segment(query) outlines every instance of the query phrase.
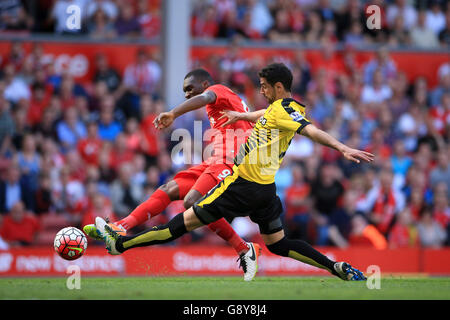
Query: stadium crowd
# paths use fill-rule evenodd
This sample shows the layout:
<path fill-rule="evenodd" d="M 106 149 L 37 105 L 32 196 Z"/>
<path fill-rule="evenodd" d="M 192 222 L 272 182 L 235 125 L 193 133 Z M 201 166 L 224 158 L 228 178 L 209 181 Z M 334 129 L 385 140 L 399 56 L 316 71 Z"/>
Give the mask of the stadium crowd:
<path fill-rule="evenodd" d="M 448 1 L 438 0 L 411 1 L 405 0 L 375 0 L 371 1 L 347 0 L 192 0 L 191 29 L 193 37 L 201 39 L 230 39 L 236 37 L 252 40 L 269 40 L 275 42 L 289 42 L 302 41 L 306 43 L 320 42 L 324 37 L 356 46 L 361 46 L 372 43 L 382 43 L 401 46 L 410 45 L 426 48 L 450 47 L 450 5 Z M 157 38 L 161 31 L 161 0 L 129 0 L 125 1 L 113 0 L 9 0 L 0 2 L 0 32 L 45 33 L 54 33 L 64 35 L 84 35 L 93 39 L 106 40 L 119 37 L 132 38 L 142 37 L 147 38 Z M 366 21 L 369 14 L 365 12 L 368 5 L 376 5 L 380 8 L 381 20 L 381 30 L 371 30 L 367 28 Z M 66 9 L 73 4 L 80 8 L 81 20 L 80 28 L 71 29 L 66 23 L 69 14 Z"/>
<path fill-rule="evenodd" d="M 438 247 L 450 244 L 450 63 L 441 65 L 436 75 L 438 84 L 432 88 L 422 76 L 409 83 L 404 69 L 399 71 L 386 46 L 381 47 L 369 62 L 362 64 L 355 60 L 354 46 L 346 46 L 342 54 L 336 55 L 336 41 L 347 41 L 337 33 L 345 34 L 338 24 L 312 41 L 319 41 L 323 59 L 311 62 L 303 50 L 297 51 L 294 59 L 284 61 L 294 73 L 293 96 L 306 105 L 307 118 L 351 147 L 362 148 L 375 154 L 377 160 L 372 164 L 356 165 L 342 159 L 337 152 L 317 145 L 300 135 L 295 137 L 276 178 L 277 191 L 285 206 L 284 222 L 290 236 L 304 239 L 315 245 L 349 246 L 366 245 L 378 248 L 419 246 Z M 107 56 L 100 54 L 95 57 L 95 74 L 88 83 L 79 83 L 67 72 L 57 73 L 52 64 L 45 60 L 42 46 L 37 41 L 28 53 L 20 42 L 14 42 L 8 55 L 1 57 L 0 88 L 0 247 L 52 242 L 55 232 L 47 228 L 53 224 L 80 226 L 92 222 L 95 216 L 109 217 L 113 221 L 123 217 L 184 166 L 172 157 L 171 132 L 159 132 L 151 125 L 155 116 L 167 108 L 160 98 L 161 62 L 142 48 L 122 73 L 112 67 Z M 227 55 L 210 55 L 207 61 L 192 61 L 192 67 L 205 67 L 218 82 L 230 87 L 242 96 L 253 110 L 263 108 L 268 104 L 259 93 L 257 71 L 268 62 L 259 57 L 249 58 L 241 55 L 238 41 L 232 40 Z M 198 19 L 234 11 L 241 14 L 240 5 L 261 7 L 258 1 L 223 1 L 198 2 L 194 11 L 193 26 Z M 322 14 L 320 25 L 327 25 L 329 10 L 315 10 L 314 1 L 266 1 L 269 16 L 272 8 L 288 8 L 295 3 Z M 224 243 L 204 227 L 178 240 L 177 244 L 200 243 Z M 193 132 L 193 120 L 202 120 L 204 128 L 210 126 L 203 109 L 176 119 L 175 128 L 186 128 Z M 258 241 L 257 226 L 240 217 L 232 224 L 246 240 Z M 160 224 L 182 210 L 182 203 L 176 201 L 162 214 L 148 222 L 147 227 Z M 214 2 L 213 13 L 197 15 L 198 10 L 209 10 Z M 446 10 L 447 23 L 443 30 L 449 30 L 449 10 Z M 91 3 L 116 3 L 112 1 L 91 1 Z M 329 1 L 319 1 L 325 7 Z M 307 34 L 300 32 L 300 40 Z M 296 10 L 286 9 L 292 15 Z"/>

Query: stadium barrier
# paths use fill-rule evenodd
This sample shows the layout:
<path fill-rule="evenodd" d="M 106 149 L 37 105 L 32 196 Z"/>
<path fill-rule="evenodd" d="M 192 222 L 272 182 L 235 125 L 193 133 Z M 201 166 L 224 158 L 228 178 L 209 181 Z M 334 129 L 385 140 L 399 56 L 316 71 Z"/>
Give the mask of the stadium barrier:
<path fill-rule="evenodd" d="M 218 276 L 222 275 L 231 276 L 240 276 L 243 272 L 239 269 L 235 252 L 231 248 L 222 246 L 201 246 L 194 245 L 181 247 L 167 246 L 158 246 L 150 248 L 137 248 L 118 256 L 110 256 L 102 247 L 94 246 L 89 248 L 84 256 L 74 261 L 66 261 L 59 257 L 51 247 L 41 247 L 19 248 L 4 251 L 0 251 L 0 277 L 17 276 L 65 276 L 68 266 L 73 265 L 79 266 L 83 276 L 168 276 L 197 275 Z M 330 247 L 320 247 L 319 250 L 332 259 L 339 261 L 346 260 L 365 272 L 370 265 L 375 265 L 379 267 L 383 276 L 402 273 L 408 274 L 450 275 L 450 249 L 431 249 L 413 248 L 378 250 L 364 247 L 344 249 L 338 249 Z M 295 276 L 310 275 L 329 276 L 328 272 L 297 261 L 292 259 L 276 256 L 264 249 L 259 261 L 259 276 Z"/>
<path fill-rule="evenodd" d="M 30 41 L 22 41 L 25 52 L 30 52 L 34 42 L 40 42 L 46 57 L 54 66 L 56 72 L 69 71 L 77 81 L 86 82 L 93 80 L 95 56 L 101 52 L 107 56 L 112 67 L 122 74 L 126 67 L 135 61 L 136 51 L 145 44 L 125 43 L 104 43 L 100 44 L 87 41 L 73 42 L 75 41 L 60 42 L 40 40 Z M 448 52 L 443 51 L 416 51 L 392 50 L 391 55 L 399 70 L 404 70 L 411 82 L 419 76 L 424 76 L 427 80 L 429 86 L 434 87 L 437 83 L 437 71 L 440 66 L 448 61 Z M 297 50 L 295 47 L 282 48 L 275 46 L 267 46 L 261 47 L 253 46 L 243 46 L 240 50 L 240 55 L 245 58 L 260 57 L 265 58 L 277 58 L 281 61 L 294 58 Z M 213 55 L 225 56 L 229 48 L 225 45 L 194 45 L 191 49 L 192 58 L 206 61 Z M 304 49 L 304 51 L 313 68 L 320 61 L 321 49 Z M 356 52 L 356 62 L 363 64 L 371 59 L 375 51 L 362 50 Z M 0 56 L 7 57 L 13 41 L 0 40 Z M 157 53 L 161 49 L 157 44 L 145 45 L 149 53 Z"/>

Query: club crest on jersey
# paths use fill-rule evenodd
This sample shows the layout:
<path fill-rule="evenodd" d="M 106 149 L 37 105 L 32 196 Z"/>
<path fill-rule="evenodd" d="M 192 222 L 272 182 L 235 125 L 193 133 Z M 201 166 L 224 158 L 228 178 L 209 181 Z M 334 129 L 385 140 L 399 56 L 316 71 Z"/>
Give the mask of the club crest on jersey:
<path fill-rule="evenodd" d="M 294 111 L 296 112 L 293 112 L 289 114 L 292 119 L 297 122 L 301 121 L 303 118 L 303 117 L 298 111 Z"/>
<path fill-rule="evenodd" d="M 263 117 L 262 118 L 261 116 L 260 122 L 263 127 L 266 123 L 267 121 L 267 119 Z"/>

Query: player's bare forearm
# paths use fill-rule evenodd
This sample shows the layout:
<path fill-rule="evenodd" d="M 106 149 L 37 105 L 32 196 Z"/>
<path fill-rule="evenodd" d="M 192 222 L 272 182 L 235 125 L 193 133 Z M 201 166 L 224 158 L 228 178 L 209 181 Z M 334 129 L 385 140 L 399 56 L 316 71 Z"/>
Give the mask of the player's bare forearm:
<path fill-rule="evenodd" d="M 358 163 L 362 160 L 368 162 L 373 161 L 374 155 L 370 153 L 364 151 L 351 148 L 340 142 L 335 138 L 326 132 L 318 128 L 312 124 L 305 126 L 301 132 L 302 135 L 306 136 L 315 142 L 319 143 L 323 145 L 334 149 L 342 153 L 345 158 Z"/>
<path fill-rule="evenodd" d="M 225 110 L 221 112 L 222 116 L 217 120 L 219 120 L 223 118 L 227 118 L 228 120 L 221 126 L 223 127 L 227 125 L 232 124 L 239 120 L 242 120 L 252 122 L 257 122 L 260 117 L 264 115 L 266 109 L 263 109 L 252 112 L 238 112 L 230 110 Z"/>
<path fill-rule="evenodd" d="M 169 127 L 173 122 L 177 118 L 182 115 L 186 113 L 200 108 L 210 103 L 216 102 L 216 95 L 210 91 L 206 91 L 206 92 L 188 99 L 170 111 L 159 114 L 155 119 L 154 124 L 156 128 L 161 129 Z"/>
<path fill-rule="evenodd" d="M 171 111 L 174 115 L 175 119 L 176 118 L 182 115 L 191 111 L 193 111 L 215 101 L 216 100 L 216 96 L 213 92 L 209 91 L 207 91 L 199 95 L 193 97 L 185 101 L 176 107 L 171 110 Z"/>
<path fill-rule="evenodd" d="M 332 136 L 326 132 L 322 130 L 311 124 L 310 124 L 303 128 L 301 132 L 302 135 L 306 136 L 315 142 L 319 143 L 326 146 L 334 149 L 338 151 L 343 152 L 345 145 Z"/>
<path fill-rule="evenodd" d="M 252 112 L 244 113 L 243 116 L 247 118 L 247 120 L 252 122 L 256 122 L 265 114 L 266 110 L 267 109 L 262 109 Z"/>

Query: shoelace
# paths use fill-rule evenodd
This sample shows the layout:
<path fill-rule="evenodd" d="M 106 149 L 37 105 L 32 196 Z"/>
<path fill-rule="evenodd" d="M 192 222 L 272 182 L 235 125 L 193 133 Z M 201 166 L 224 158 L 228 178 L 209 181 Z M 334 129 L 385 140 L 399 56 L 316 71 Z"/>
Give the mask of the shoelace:
<path fill-rule="evenodd" d="M 363 279 L 365 278 L 362 273 L 358 270 L 353 268 L 354 267 L 349 266 L 346 271 L 347 274 L 349 274 L 349 273 L 353 275 L 353 279 L 358 280 Z"/>
<path fill-rule="evenodd" d="M 239 268 L 243 267 L 242 268 L 245 274 L 247 271 L 247 264 L 244 258 L 244 254 L 240 256 L 236 261 L 239 261 L 240 260 Z"/>

